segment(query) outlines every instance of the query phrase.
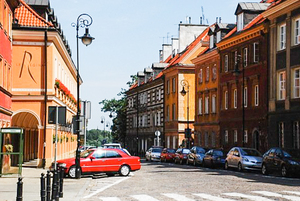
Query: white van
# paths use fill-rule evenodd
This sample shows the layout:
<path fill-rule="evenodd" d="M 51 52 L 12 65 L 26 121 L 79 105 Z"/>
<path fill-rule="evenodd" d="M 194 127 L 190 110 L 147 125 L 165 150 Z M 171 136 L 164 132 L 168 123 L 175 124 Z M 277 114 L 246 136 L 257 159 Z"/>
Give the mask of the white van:
<path fill-rule="evenodd" d="M 120 143 L 107 143 L 103 145 L 103 148 L 116 148 L 121 149 L 122 148 Z"/>

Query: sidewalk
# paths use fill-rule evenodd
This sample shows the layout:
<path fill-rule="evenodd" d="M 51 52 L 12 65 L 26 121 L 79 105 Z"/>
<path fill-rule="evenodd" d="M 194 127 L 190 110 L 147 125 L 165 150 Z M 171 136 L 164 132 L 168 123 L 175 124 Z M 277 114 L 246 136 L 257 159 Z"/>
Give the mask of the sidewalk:
<path fill-rule="evenodd" d="M 41 201 L 40 194 L 40 179 L 41 173 L 47 174 L 47 170 L 39 168 L 34 168 L 22 167 L 23 187 L 23 201 Z M 69 201 L 75 201 L 79 200 L 80 195 L 84 193 L 87 187 L 90 182 L 91 178 L 74 179 L 64 178 L 63 194 L 63 198 L 60 198 L 60 200 Z M 13 175 L 5 175 L 0 178 L 0 201 L 16 201 L 18 174 Z"/>

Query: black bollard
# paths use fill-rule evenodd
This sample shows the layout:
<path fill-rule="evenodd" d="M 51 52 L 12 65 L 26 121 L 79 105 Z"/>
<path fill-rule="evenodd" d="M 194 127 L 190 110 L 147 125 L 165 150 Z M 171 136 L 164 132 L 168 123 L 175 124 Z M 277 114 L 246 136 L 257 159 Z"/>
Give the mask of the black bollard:
<path fill-rule="evenodd" d="M 52 194 L 51 199 L 52 201 L 56 201 L 57 189 L 57 170 L 54 170 L 53 173 L 52 188 Z"/>
<path fill-rule="evenodd" d="M 60 172 L 60 167 L 58 167 L 57 172 L 57 180 L 56 178 L 57 183 L 57 187 L 56 198 L 55 196 L 56 199 L 54 200 L 59 201 L 59 197 L 60 187 L 60 174 L 61 170 Z"/>
<path fill-rule="evenodd" d="M 18 178 L 17 187 L 17 194 L 16 201 L 22 201 L 23 199 L 22 195 L 23 193 L 23 186 L 22 177 L 20 177 Z"/>
<path fill-rule="evenodd" d="M 40 191 L 41 201 L 45 201 L 46 197 L 46 193 L 45 180 L 44 173 L 41 173 L 40 184 L 40 189 L 41 187 Z"/>
<path fill-rule="evenodd" d="M 60 180 L 59 187 L 60 185 L 59 192 L 59 197 L 62 198 L 63 196 L 63 186 L 64 172 L 64 167 L 60 167 L 61 169 L 60 176 Z"/>
<path fill-rule="evenodd" d="M 50 200 L 51 196 L 51 177 L 49 169 L 47 172 L 47 177 L 46 175 L 47 179 L 47 182 L 46 180 L 47 185 L 46 189 L 47 187 L 47 195 L 46 200 L 48 201 L 52 201 Z"/>

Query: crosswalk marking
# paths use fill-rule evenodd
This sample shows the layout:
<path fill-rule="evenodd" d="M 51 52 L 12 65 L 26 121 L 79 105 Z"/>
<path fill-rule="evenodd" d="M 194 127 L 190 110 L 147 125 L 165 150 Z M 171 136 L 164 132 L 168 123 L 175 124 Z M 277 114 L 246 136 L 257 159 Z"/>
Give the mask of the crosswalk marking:
<path fill-rule="evenodd" d="M 300 192 L 294 191 L 283 191 L 283 192 L 297 195 L 300 195 Z"/>
<path fill-rule="evenodd" d="M 284 198 L 288 200 L 296 201 L 300 201 L 300 198 L 295 196 L 285 195 L 281 195 L 283 194 L 276 193 L 265 191 L 252 191 L 255 193 L 260 194 L 265 196 L 276 197 Z"/>
<path fill-rule="evenodd" d="M 264 197 L 258 196 L 248 195 L 240 193 L 222 193 L 225 195 L 234 197 L 245 198 L 250 200 L 259 201 L 273 201 L 273 200 L 266 198 L 262 198 Z"/>
<path fill-rule="evenodd" d="M 167 197 L 172 198 L 177 201 L 195 201 L 195 200 L 188 198 L 185 196 L 177 194 L 169 193 L 164 193 L 166 194 L 162 194 Z"/>
<path fill-rule="evenodd" d="M 130 196 L 140 201 L 160 201 L 148 195 L 142 194 L 140 195 L 132 195 Z"/>
<path fill-rule="evenodd" d="M 217 197 L 219 196 L 214 196 L 209 194 L 201 193 L 196 193 L 198 194 L 193 194 L 195 195 L 208 200 L 215 201 L 236 201 L 234 200 L 225 198 Z"/>
<path fill-rule="evenodd" d="M 119 198 L 115 197 L 100 197 L 99 199 L 103 201 L 121 201 Z"/>

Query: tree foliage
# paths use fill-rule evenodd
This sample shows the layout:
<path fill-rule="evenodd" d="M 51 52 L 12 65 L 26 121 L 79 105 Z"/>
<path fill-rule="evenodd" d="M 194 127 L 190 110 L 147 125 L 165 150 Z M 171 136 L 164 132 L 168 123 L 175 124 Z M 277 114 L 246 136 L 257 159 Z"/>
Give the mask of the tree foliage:
<path fill-rule="evenodd" d="M 109 131 L 100 130 L 96 129 L 92 129 L 87 131 L 86 140 L 87 141 L 86 144 L 90 146 L 94 146 L 98 147 L 102 145 L 104 141 L 102 140 L 111 141 L 112 139 L 112 137 Z"/>

